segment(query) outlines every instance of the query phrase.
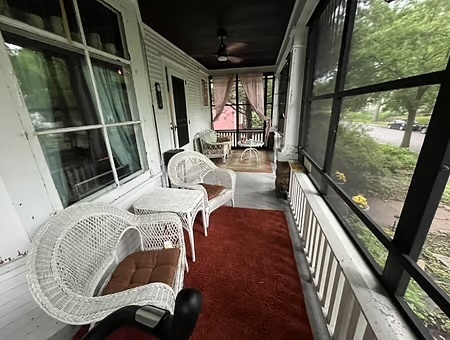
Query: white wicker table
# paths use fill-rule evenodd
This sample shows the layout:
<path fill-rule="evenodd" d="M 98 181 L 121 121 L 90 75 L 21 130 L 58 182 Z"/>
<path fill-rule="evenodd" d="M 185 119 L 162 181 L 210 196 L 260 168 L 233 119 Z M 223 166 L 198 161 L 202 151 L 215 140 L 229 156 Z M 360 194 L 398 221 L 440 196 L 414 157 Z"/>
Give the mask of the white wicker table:
<path fill-rule="evenodd" d="M 251 159 L 253 154 L 258 164 L 260 160 L 258 148 L 257 150 L 256 147 L 262 147 L 264 144 L 264 142 L 250 139 L 249 140 L 243 141 L 238 142 L 238 146 L 246 148 L 242 153 L 240 158 L 241 162 L 246 159 Z M 243 157 L 248 153 L 248 157 Z"/>
<path fill-rule="evenodd" d="M 184 227 L 188 232 L 192 253 L 193 262 L 197 261 L 196 260 L 194 238 L 193 228 L 196 215 L 201 209 L 205 236 L 207 236 L 207 228 L 204 201 L 204 192 L 197 190 L 189 190 L 166 188 L 155 188 L 147 194 L 134 203 L 133 207 L 136 214 L 147 214 L 157 212 L 170 212 L 177 213 L 180 217 Z"/>

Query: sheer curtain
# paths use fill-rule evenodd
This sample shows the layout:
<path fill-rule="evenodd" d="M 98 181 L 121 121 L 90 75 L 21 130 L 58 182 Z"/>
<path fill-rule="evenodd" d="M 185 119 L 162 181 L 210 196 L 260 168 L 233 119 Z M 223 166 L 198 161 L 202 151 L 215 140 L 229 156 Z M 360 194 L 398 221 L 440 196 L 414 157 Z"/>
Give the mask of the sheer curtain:
<path fill-rule="evenodd" d="M 113 123 L 131 121 L 132 119 L 124 82 L 123 77 L 115 70 L 93 64 L 93 71 L 95 78 L 99 96 L 106 123 Z M 108 128 L 108 134 L 112 150 L 120 165 L 128 165 L 132 173 L 141 169 L 139 156 L 133 127 L 123 126 L 119 126 L 114 128 Z"/>
<path fill-rule="evenodd" d="M 52 78 L 49 69 L 55 65 L 48 65 L 53 62 L 51 58 L 46 58 L 43 53 L 19 47 L 11 44 L 7 44 L 7 49 L 11 59 L 20 87 L 34 126 L 36 130 L 40 130 L 44 128 L 46 122 L 54 120 L 54 108 L 59 103 L 54 103 L 55 97 L 52 98 L 52 87 L 57 80 Z M 40 138 L 40 142 L 46 146 L 43 148 L 44 154 L 50 169 L 52 178 L 64 206 L 70 201 L 71 191 L 65 175 L 60 152 L 61 135 L 48 135 L 48 138 Z"/>
<path fill-rule="evenodd" d="M 216 115 L 213 120 L 214 122 L 217 121 L 223 112 L 231 92 L 234 86 L 234 81 L 235 75 L 232 75 L 225 76 L 213 77 L 214 97 L 214 102 L 216 111 Z"/>
<path fill-rule="evenodd" d="M 239 78 L 250 103 L 257 114 L 261 119 L 267 122 L 265 135 L 267 140 L 271 124 L 271 119 L 265 115 L 264 96 L 264 80 L 262 72 L 261 74 L 244 74 L 239 76 Z"/>

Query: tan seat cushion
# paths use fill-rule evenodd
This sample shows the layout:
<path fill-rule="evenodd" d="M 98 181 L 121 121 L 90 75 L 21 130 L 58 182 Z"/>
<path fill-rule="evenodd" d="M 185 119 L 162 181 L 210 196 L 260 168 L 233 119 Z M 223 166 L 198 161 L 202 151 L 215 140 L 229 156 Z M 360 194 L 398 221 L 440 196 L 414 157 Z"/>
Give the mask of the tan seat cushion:
<path fill-rule="evenodd" d="M 175 248 L 166 249 L 136 252 L 126 257 L 118 266 L 113 273 L 109 282 L 103 291 L 103 295 L 111 294 L 155 282 L 161 282 L 173 286 L 175 276 L 180 254 L 180 249 Z"/>
<path fill-rule="evenodd" d="M 203 186 L 206 190 L 208 198 L 208 202 L 209 201 L 213 199 L 219 195 L 225 188 L 224 186 L 207 184 L 205 183 L 199 183 L 199 185 Z"/>

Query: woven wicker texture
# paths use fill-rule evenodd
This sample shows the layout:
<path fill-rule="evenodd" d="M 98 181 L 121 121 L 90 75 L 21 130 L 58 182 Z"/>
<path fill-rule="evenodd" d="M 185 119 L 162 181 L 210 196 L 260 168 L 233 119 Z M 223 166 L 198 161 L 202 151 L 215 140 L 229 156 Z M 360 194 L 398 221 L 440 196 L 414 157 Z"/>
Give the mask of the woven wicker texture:
<path fill-rule="evenodd" d="M 38 232 L 33 241 L 29 256 L 27 276 L 32 295 L 40 307 L 57 320 L 70 324 L 87 324 L 101 320 L 112 312 L 122 307 L 133 304 L 141 305 L 152 304 L 173 312 L 176 294 L 182 289 L 186 264 L 186 251 L 180 218 L 175 214 L 165 213 L 137 216 L 112 206 L 104 204 L 84 203 L 67 208 L 56 215 L 43 227 Z M 131 245 L 129 253 L 136 251 L 136 244 L 141 250 L 162 249 L 165 241 L 169 241 L 181 251 L 174 287 L 161 283 L 154 283 L 115 294 L 104 296 L 96 296 L 109 278 L 108 275 L 127 254 L 127 245 Z"/>
<path fill-rule="evenodd" d="M 209 130 L 208 129 L 203 131 L 198 134 L 200 141 L 202 153 L 209 158 L 213 159 L 216 158 L 222 158 L 225 164 L 227 158 L 231 152 L 232 143 L 231 139 L 226 141 L 218 141 L 217 135 L 215 131 Z"/>
<path fill-rule="evenodd" d="M 176 187 L 186 189 L 199 190 L 204 193 L 205 206 L 206 210 L 207 225 L 209 225 L 209 215 L 215 210 L 226 203 L 231 200 L 232 205 L 234 206 L 236 175 L 234 171 L 227 169 L 219 168 L 210 160 L 202 154 L 194 151 L 184 151 L 173 156 L 170 160 L 168 166 L 168 174 L 172 187 Z M 206 189 L 198 183 L 204 183 L 216 185 L 221 185 L 225 187 L 221 194 L 208 202 Z"/>
<path fill-rule="evenodd" d="M 201 209 L 203 216 L 204 228 L 205 236 L 207 236 L 207 224 L 205 204 L 206 200 L 205 200 L 202 192 L 194 190 L 183 190 L 167 188 L 156 188 L 147 194 L 134 203 L 133 207 L 136 214 L 145 214 L 157 212 L 170 212 L 177 213 L 180 217 L 183 223 L 183 226 L 188 232 L 192 253 L 192 259 L 194 263 L 196 261 L 194 235 L 193 228 L 195 217 Z"/>

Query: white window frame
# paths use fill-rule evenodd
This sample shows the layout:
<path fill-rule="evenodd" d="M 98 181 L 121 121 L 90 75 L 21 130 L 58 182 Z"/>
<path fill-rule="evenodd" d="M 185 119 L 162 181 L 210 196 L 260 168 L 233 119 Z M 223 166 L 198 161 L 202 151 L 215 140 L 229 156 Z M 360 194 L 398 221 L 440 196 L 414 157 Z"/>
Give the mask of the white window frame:
<path fill-rule="evenodd" d="M 131 103 L 134 98 L 129 98 L 132 117 L 139 117 L 131 121 L 108 124 L 105 123 L 102 109 L 92 68 L 92 58 L 106 62 L 111 65 L 116 64 L 129 68 L 132 81 L 132 88 L 136 89 L 138 84 L 135 78 L 131 61 L 88 46 L 86 40 L 77 3 L 77 0 L 73 0 L 76 18 L 82 42 L 70 41 L 66 38 L 32 26 L 20 21 L 0 15 L 0 65 L 4 64 L 10 77 L 6 80 L 11 90 L 11 95 L 17 104 L 18 114 L 23 126 L 25 135 L 28 140 L 43 181 L 46 187 L 51 203 L 55 210 L 60 210 L 64 208 L 60 197 L 53 180 L 38 137 L 45 134 L 80 131 L 85 131 L 93 129 L 101 129 L 104 136 L 105 144 L 114 178 L 114 183 L 77 202 L 98 200 L 102 201 L 105 197 L 120 196 L 128 192 L 153 177 L 154 170 L 149 167 L 154 162 L 148 150 L 149 137 L 146 132 L 155 125 L 150 121 L 146 129 L 145 123 L 142 119 L 141 111 L 144 104 L 138 102 L 135 109 Z M 93 100 L 99 112 L 99 124 L 46 130 L 42 131 L 35 131 L 33 124 L 7 51 L 3 37 L 2 31 L 7 32 L 59 48 L 77 53 L 85 59 L 93 86 Z M 141 166 L 140 170 L 123 179 L 119 180 L 113 159 L 113 155 L 107 133 L 107 128 L 111 127 L 128 125 L 139 126 L 141 133 L 135 133 Z M 120 14 L 119 24 L 121 27 L 124 51 L 128 48 L 127 54 L 131 56 L 132 54 L 125 38 L 127 29 L 125 15 L 131 15 L 137 18 L 134 5 L 130 3 L 124 4 L 115 0 L 94 0 L 106 5 Z M 136 101 L 138 101 L 136 90 L 130 93 L 130 87 L 126 86 L 130 95 L 136 96 Z M 140 143 L 138 134 L 142 135 L 143 143 Z"/>

